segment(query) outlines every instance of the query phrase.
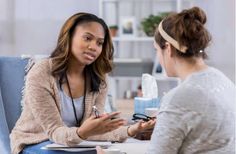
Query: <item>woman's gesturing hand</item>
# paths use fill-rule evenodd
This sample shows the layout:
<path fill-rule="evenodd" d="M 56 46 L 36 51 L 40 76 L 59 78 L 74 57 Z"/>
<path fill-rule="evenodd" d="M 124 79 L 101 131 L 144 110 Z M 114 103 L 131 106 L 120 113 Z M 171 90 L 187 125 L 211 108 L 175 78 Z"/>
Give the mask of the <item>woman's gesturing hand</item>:
<path fill-rule="evenodd" d="M 125 120 L 120 118 L 118 118 L 112 119 L 121 113 L 119 112 L 115 112 L 111 113 L 102 115 L 98 118 L 97 118 L 94 116 L 92 116 L 86 120 L 84 122 L 77 130 L 77 134 L 83 139 L 85 139 L 89 137 L 90 136 L 101 134 L 112 131 L 116 129 L 125 124 Z"/>
<path fill-rule="evenodd" d="M 127 133 L 128 131 L 128 135 L 132 137 L 133 136 L 134 136 L 138 133 L 148 129 L 154 128 L 156 121 L 155 119 L 151 120 L 147 121 L 149 122 L 140 121 L 134 124 L 129 127 L 128 128 Z"/>

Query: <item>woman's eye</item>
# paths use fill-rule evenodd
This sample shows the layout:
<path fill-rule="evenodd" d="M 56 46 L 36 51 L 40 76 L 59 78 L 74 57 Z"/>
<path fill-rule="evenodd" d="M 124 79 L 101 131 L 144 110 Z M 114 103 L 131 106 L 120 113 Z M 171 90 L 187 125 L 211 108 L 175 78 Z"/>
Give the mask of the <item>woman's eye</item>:
<path fill-rule="evenodd" d="M 91 38 L 87 36 L 86 37 L 85 35 L 84 40 L 87 41 L 91 40 Z"/>
<path fill-rule="evenodd" d="M 98 42 L 98 44 L 97 42 L 98 46 L 102 46 L 103 44 L 103 42 Z"/>

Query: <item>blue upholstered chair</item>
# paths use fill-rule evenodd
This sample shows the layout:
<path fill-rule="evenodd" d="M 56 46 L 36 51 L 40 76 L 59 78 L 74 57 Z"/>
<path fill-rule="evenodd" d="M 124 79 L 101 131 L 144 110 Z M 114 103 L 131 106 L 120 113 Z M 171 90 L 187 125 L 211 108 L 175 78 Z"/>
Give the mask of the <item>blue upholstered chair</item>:
<path fill-rule="evenodd" d="M 0 57 L 0 148 L 0 153 L 3 154 L 8 154 L 10 153 L 10 149 L 9 134 L 11 131 L 20 115 L 21 111 L 21 105 L 22 93 L 21 93 L 24 82 L 25 68 L 28 62 L 27 58 L 23 59 L 19 57 Z"/>
<path fill-rule="evenodd" d="M 11 57 L 0 57 L 0 154 L 10 154 L 10 142 L 9 135 L 15 124 L 21 113 L 21 109 L 22 89 L 24 85 L 24 82 L 25 70 L 29 60 L 29 58 Z M 52 154 L 71 154 L 71 152 L 60 151 L 45 151 L 45 153 Z M 80 153 L 87 154 L 95 154 L 97 150 L 90 150 L 92 151 L 76 152 L 72 152 L 74 154 Z M 38 58 L 43 58 L 42 56 L 40 57 L 34 57 L 34 59 Z M 36 153 L 34 150 L 32 153 Z"/>

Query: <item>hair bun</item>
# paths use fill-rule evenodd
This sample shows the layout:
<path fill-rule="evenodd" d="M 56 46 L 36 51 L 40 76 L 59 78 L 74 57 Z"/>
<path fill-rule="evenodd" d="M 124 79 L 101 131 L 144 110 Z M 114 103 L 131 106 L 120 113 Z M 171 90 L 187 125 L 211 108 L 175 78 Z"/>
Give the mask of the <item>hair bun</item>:
<path fill-rule="evenodd" d="M 201 24 L 205 24 L 207 19 L 206 16 L 206 15 L 203 10 L 198 7 L 194 7 L 192 8 L 187 10 L 183 10 L 182 13 L 179 14 L 182 16 L 184 16 L 185 19 L 191 19 L 192 21 L 195 20 L 199 21 Z"/>

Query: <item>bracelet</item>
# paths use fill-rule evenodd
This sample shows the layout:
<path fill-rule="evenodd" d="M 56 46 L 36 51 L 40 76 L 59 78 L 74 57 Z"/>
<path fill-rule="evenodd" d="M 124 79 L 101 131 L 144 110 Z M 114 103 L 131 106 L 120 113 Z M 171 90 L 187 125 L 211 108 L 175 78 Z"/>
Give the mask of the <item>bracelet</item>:
<path fill-rule="evenodd" d="M 79 130 L 78 129 L 80 128 L 77 128 L 76 133 L 79 137 L 80 138 L 83 140 L 86 140 L 88 138 L 83 137 L 80 135 L 79 134 Z"/>

